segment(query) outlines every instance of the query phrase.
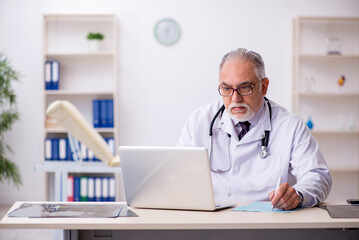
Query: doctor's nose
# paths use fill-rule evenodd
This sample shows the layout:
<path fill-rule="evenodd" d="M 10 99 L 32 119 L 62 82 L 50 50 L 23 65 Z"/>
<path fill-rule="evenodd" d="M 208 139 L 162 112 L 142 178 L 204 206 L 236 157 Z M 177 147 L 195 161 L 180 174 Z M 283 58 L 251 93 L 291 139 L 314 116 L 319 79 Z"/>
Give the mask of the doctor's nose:
<path fill-rule="evenodd" d="M 239 91 L 234 91 L 233 95 L 232 96 L 232 102 L 242 102 L 243 101 L 243 97 L 237 92 Z"/>

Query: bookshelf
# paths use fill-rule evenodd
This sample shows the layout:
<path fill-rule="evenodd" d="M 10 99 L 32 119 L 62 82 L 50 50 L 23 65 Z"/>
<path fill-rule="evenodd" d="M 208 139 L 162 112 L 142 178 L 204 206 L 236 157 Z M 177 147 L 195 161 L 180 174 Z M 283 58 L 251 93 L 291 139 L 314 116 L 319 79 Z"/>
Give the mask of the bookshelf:
<path fill-rule="evenodd" d="M 74 104 L 92 125 L 94 121 L 93 101 L 99 99 L 111 99 L 113 103 L 113 127 L 96 128 L 100 135 L 107 139 L 113 139 L 113 152 L 117 155 L 118 137 L 118 128 L 117 81 L 118 77 L 117 22 L 115 15 L 43 15 L 43 70 L 44 74 L 43 80 L 43 113 L 44 123 L 42 144 L 44 153 L 42 163 L 35 166 L 35 171 L 45 172 L 45 188 L 47 200 L 54 201 L 67 201 L 67 176 L 92 176 L 115 177 L 118 182 L 120 167 L 109 167 L 92 157 L 87 156 L 88 159 L 81 162 L 76 162 L 69 160 L 61 160 L 57 159 L 45 160 L 45 151 L 49 150 L 44 146 L 47 139 L 67 138 L 66 130 L 47 117 L 46 112 L 47 107 L 55 100 L 67 100 Z M 48 71 L 44 64 L 49 61 L 55 61 L 59 63 L 59 73 L 58 90 L 47 89 Z M 101 32 L 105 37 L 97 50 L 92 50 L 86 37 L 89 32 Z M 118 186 L 116 186 L 116 201 L 119 197 Z M 85 149 L 84 154 L 90 154 Z M 55 79 L 57 78 L 50 74 Z"/>
<path fill-rule="evenodd" d="M 340 200 L 359 197 L 359 67 L 359 18 L 319 17 L 299 17 L 294 20 L 293 67 L 293 111 L 306 121 L 310 118 L 314 124 L 312 131 L 326 159 L 333 178 L 333 187 L 328 200 Z M 345 77 L 344 85 L 340 85 L 338 80 L 343 76 Z"/>

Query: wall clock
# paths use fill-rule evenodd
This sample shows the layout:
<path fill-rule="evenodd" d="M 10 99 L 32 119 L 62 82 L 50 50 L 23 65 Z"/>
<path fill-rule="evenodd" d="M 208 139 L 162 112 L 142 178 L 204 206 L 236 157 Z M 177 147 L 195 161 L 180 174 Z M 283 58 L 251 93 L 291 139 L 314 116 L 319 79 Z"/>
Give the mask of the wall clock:
<path fill-rule="evenodd" d="M 157 22 L 154 28 L 154 35 L 158 42 L 164 45 L 172 45 L 178 41 L 180 37 L 181 33 L 180 28 L 176 21 L 172 19 L 166 18 Z"/>

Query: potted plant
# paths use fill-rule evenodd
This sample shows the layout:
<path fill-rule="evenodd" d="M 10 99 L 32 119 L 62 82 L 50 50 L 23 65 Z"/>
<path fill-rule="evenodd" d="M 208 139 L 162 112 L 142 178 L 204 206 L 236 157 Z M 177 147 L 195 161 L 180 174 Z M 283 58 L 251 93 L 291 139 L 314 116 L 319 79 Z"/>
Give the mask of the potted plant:
<path fill-rule="evenodd" d="M 12 83 L 19 80 L 19 73 L 13 69 L 8 60 L 1 52 L 0 55 L 0 183 L 4 182 L 5 180 L 10 183 L 12 181 L 15 186 L 19 187 L 22 183 L 20 172 L 16 164 L 7 157 L 6 153 L 11 152 L 11 148 L 5 143 L 4 134 L 6 131 L 10 130 L 14 122 L 19 119 L 19 114 L 17 111 L 16 96 L 12 87 Z"/>
<path fill-rule="evenodd" d="M 88 32 L 87 38 L 89 41 L 90 50 L 93 51 L 98 51 L 99 49 L 100 42 L 104 39 L 104 35 L 103 34 L 98 32 L 99 33 L 95 33 L 91 32 L 89 34 Z"/>

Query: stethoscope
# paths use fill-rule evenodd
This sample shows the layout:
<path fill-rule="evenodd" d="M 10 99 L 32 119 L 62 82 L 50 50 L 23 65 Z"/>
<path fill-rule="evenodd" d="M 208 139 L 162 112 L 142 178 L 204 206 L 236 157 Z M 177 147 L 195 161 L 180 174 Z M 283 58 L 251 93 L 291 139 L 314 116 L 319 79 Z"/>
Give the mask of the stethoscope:
<path fill-rule="evenodd" d="M 214 123 L 219 115 L 222 115 L 225 109 L 225 105 L 222 105 L 213 118 L 211 122 L 209 130 L 210 142 L 210 154 L 209 159 L 212 173 L 213 172 L 220 173 L 224 173 L 228 172 L 231 168 L 232 165 L 230 157 L 229 159 L 228 157 L 229 165 L 228 169 L 224 170 L 217 169 L 217 170 L 212 169 L 212 163 L 213 137 L 213 127 Z M 266 158 L 269 154 L 267 147 L 268 147 L 269 137 L 270 132 L 269 130 L 265 130 L 265 132 L 264 136 L 261 141 L 261 148 L 258 154 L 262 158 Z M 269 116 L 271 122 L 272 112 L 271 105 L 269 101 L 265 96 L 264 99 L 268 107 L 269 111 Z M 231 138 L 231 135 L 227 133 L 228 137 Z M 230 147 L 228 147 L 228 154 L 230 150 Z"/>

